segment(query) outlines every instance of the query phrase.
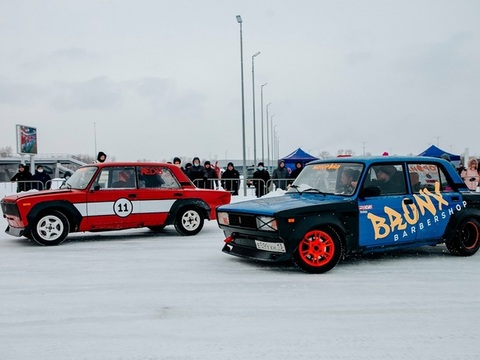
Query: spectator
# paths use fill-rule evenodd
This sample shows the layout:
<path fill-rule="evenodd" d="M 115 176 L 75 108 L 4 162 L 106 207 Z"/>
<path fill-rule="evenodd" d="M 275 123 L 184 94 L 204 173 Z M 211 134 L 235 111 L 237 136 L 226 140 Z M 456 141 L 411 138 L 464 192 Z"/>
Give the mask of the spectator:
<path fill-rule="evenodd" d="M 274 184 L 277 189 L 287 190 L 287 180 L 289 177 L 288 169 L 285 167 L 285 163 L 282 159 L 278 161 L 278 166 L 272 173 L 272 179 L 279 179 L 273 181 Z"/>
<path fill-rule="evenodd" d="M 97 159 L 93 162 L 96 163 L 101 163 L 105 162 L 107 155 L 103 152 L 100 151 L 97 156 Z"/>
<path fill-rule="evenodd" d="M 265 195 L 267 182 L 270 180 L 270 176 L 267 170 L 265 170 L 263 162 L 259 162 L 257 168 L 257 169 L 253 174 L 253 181 L 252 181 L 255 188 L 255 193 L 257 197 L 261 197 L 261 196 Z"/>
<path fill-rule="evenodd" d="M 192 166 L 190 168 L 187 172 L 187 175 L 197 188 L 198 187 L 202 187 L 202 183 L 204 180 L 204 176 L 205 168 L 200 164 L 200 160 L 198 157 L 194 157 L 192 162 Z"/>
<path fill-rule="evenodd" d="M 217 173 L 213 167 L 211 167 L 211 165 L 210 161 L 205 161 L 204 164 L 204 173 L 203 188 L 208 189 L 218 189 L 218 178 Z"/>
<path fill-rule="evenodd" d="M 230 192 L 235 196 L 238 195 L 238 192 L 240 180 L 240 175 L 238 171 L 234 168 L 234 164 L 231 162 L 229 162 L 225 171 L 221 176 L 222 180 L 221 184 L 224 189 Z"/>
<path fill-rule="evenodd" d="M 303 165 L 301 161 L 297 161 L 295 164 L 295 169 L 291 172 L 290 177 L 291 180 L 290 183 L 294 183 L 293 182 L 298 176 L 303 169 Z"/>
<path fill-rule="evenodd" d="M 30 190 L 31 189 L 31 185 L 32 175 L 28 170 L 24 164 L 20 164 L 18 167 L 18 171 L 11 179 L 12 182 L 17 182 L 17 192 L 26 191 Z"/>
<path fill-rule="evenodd" d="M 478 164 L 476 159 L 471 157 L 468 163 L 468 168 L 462 170 L 461 174 L 460 174 L 465 183 L 470 190 L 475 191 L 478 185 L 479 178 L 478 169 Z"/>
<path fill-rule="evenodd" d="M 173 162 L 173 164 L 177 166 L 185 173 L 186 170 L 185 170 L 181 164 L 181 159 L 178 157 L 174 157 Z"/>
<path fill-rule="evenodd" d="M 447 161 L 455 168 L 455 166 L 451 161 L 451 159 L 449 155 L 445 153 L 441 155 L 441 158 Z"/>
<path fill-rule="evenodd" d="M 32 183 L 32 188 L 35 189 L 42 190 L 46 189 L 50 189 L 51 185 L 51 178 L 45 171 L 44 173 L 44 169 L 42 165 L 37 165 L 35 173 L 31 179 L 35 181 L 33 182 Z"/>

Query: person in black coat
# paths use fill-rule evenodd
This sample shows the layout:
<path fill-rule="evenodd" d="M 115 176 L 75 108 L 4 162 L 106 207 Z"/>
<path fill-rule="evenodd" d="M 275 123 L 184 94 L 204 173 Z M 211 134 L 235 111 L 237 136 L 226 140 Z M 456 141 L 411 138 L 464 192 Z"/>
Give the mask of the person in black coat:
<path fill-rule="evenodd" d="M 230 161 L 227 166 L 227 170 L 222 174 L 222 187 L 226 190 L 230 192 L 235 196 L 238 195 L 238 192 L 240 180 L 240 175 L 238 171 L 234 168 L 234 164 Z"/>
<path fill-rule="evenodd" d="M 11 179 L 12 182 L 17 182 L 17 192 L 26 191 L 30 190 L 31 186 L 32 174 L 31 174 L 26 166 L 22 164 L 21 163 L 18 167 L 18 171 Z"/>
<path fill-rule="evenodd" d="M 49 189 L 51 188 L 51 177 L 45 172 L 43 167 L 42 165 L 38 165 L 36 169 L 35 173 L 31 179 L 35 181 L 32 184 L 32 188 L 40 190 Z"/>
<path fill-rule="evenodd" d="M 205 161 L 204 164 L 204 175 L 203 188 L 208 189 L 218 189 L 218 178 L 217 173 L 214 168 L 211 167 L 211 165 L 210 161 Z"/>
<path fill-rule="evenodd" d="M 300 173 L 303 169 L 303 165 L 302 162 L 298 161 L 295 164 L 295 168 L 291 173 L 289 178 L 293 180 L 290 182 L 294 182 L 292 181 L 297 178 Z"/>
<path fill-rule="evenodd" d="M 265 170 L 263 162 L 259 162 L 257 168 L 257 169 L 253 174 L 253 181 L 252 181 L 255 188 L 255 193 L 257 197 L 261 197 L 261 196 L 265 195 L 266 191 L 267 184 L 270 179 L 270 176 L 267 170 Z"/>
<path fill-rule="evenodd" d="M 192 166 L 187 170 L 187 175 L 194 184 L 197 187 L 201 188 L 203 184 L 204 178 L 205 168 L 200 164 L 200 160 L 198 157 L 194 157 L 192 162 Z"/>

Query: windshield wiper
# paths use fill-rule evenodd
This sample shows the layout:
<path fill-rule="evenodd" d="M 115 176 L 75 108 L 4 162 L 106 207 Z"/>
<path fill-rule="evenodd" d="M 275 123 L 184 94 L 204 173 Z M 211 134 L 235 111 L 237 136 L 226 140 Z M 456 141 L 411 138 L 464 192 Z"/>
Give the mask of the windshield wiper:
<path fill-rule="evenodd" d="M 309 188 L 308 188 L 302 191 L 301 192 L 301 193 L 308 192 L 315 192 L 323 195 L 326 196 L 326 194 L 320 190 L 316 188 L 311 188 L 313 187 Z"/>

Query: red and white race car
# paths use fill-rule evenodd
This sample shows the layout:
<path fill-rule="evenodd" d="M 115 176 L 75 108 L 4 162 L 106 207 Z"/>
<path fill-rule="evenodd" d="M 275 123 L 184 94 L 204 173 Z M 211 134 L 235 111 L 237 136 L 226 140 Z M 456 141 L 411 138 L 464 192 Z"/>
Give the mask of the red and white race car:
<path fill-rule="evenodd" d="M 23 193 L 4 197 L 1 201 L 2 211 L 8 223 L 6 233 L 15 236 L 24 236 L 33 240 L 42 245 L 58 245 L 72 232 L 116 230 L 145 227 L 158 232 L 168 225 L 173 225 L 181 235 L 195 235 L 203 228 L 204 220 L 216 220 L 215 211 L 218 206 L 229 203 L 232 195 L 227 191 L 202 189 L 196 188 L 180 168 L 174 165 L 165 163 L 114 162 L 87 165 L 80 168 L 57 190 L 50 190 Z"/>

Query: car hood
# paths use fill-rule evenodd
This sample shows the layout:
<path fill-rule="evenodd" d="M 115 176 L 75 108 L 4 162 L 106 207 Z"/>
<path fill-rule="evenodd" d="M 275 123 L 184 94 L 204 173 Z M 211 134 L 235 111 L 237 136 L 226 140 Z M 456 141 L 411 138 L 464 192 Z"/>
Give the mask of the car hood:
<path fill-rule="evenodd" d="M 272 215 L 281 211 L 285 211 L 297 208 L 301 208 L 313 206 L 336 204 L 352 201 L 352 198 L 340 196 L 333 196 L 317 194 L 304 194 L 285 194 L 281 196 L 271 197 L 267 197 L 224 205 L 218 208 L 218 212 L 223 211 L 232 212 L 247 213 L 272 216 Z"/>
<path fill-rule="evenodd" d="M 47 196 L 50 198 L 51 196 L 55 196 L 61 194 L 69 193 L 78 191 L 82 191 L 83 193 L 83 190 L 68 189 L 59 189 L 55 190 L 35 191 L 33 191 L 24 192 L 20 193 L 6 196 L 2 199 L 2 201 L 6 200 L 7 201 L 15 201 L 19 200 L 32 198 L 43 197 Z"/>

